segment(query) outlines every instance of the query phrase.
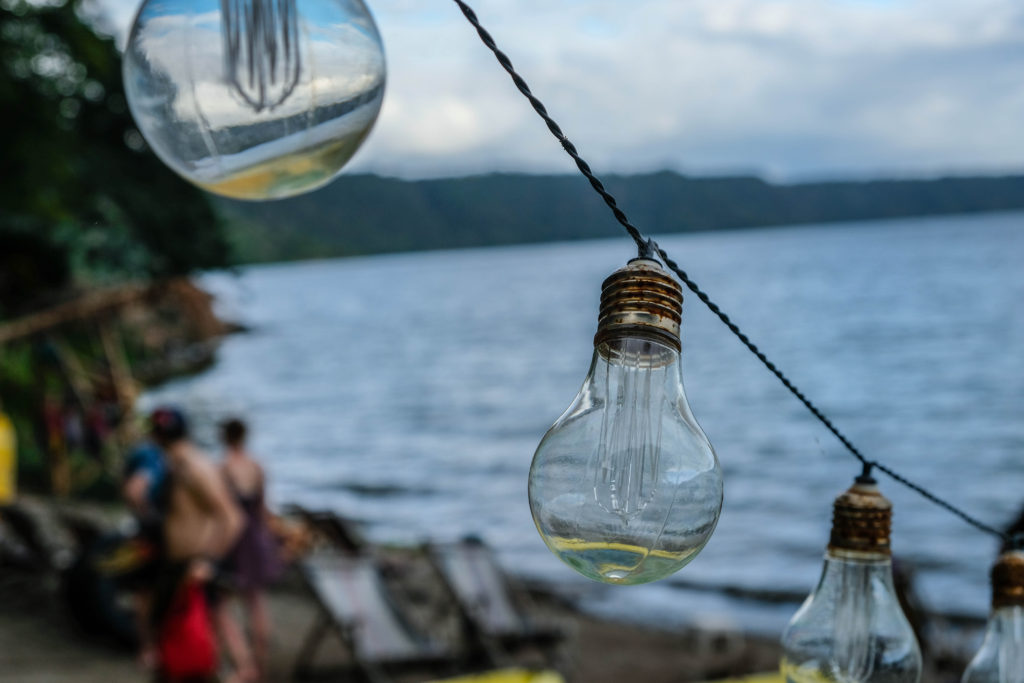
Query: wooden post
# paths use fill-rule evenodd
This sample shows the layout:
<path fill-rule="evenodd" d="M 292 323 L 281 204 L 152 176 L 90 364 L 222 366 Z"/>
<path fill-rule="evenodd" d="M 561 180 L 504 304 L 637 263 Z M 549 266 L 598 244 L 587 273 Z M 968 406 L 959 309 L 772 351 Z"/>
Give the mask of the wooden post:
<path fill-rule="evenodd" d="M 111 373 L 111 378 L 121 416 L 120 424 L 115 434 L 115 439 L 122 452 L 135 437 L 134 412 L 135 400 L 138 394 L 138 385 L 134 379 L 121 336 L 117 328 L 105 319 L 99 326 L 101 340 Z"/>
<path fill-rule="evenodd" d="M 111 378 L 117 401 L 122 410 L 126 414 L 131 411 L 137 391 L 119 332 L 111 324 L 109 320 L 103 320 L 99 325 L 99 331 L 102 344 L 111 373 Z"/>

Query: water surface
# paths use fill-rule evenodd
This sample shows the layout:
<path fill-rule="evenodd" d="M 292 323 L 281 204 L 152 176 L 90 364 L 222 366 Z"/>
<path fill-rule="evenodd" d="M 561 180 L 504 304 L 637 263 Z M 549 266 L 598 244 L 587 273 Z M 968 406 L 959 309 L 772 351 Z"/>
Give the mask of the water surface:
<path fill-rule="evenodd" d="M 199 416 L 200 438 L 210 441 L 213 421 L 234 413 L 252 420 L 253 446 L 269 470 L 272 499 L 329 507 L 366 523 L 370 537 L 384 541 L 448 540 L 475 533 L 494 545 L 507 569 L 581 591 L 591 609 L 621 617 L 665 623 L 706 622 L 778 631 L 794 610 L 687 589 L 672 583 L 607 588 L 577 576 L 551 555 L 534 529 L 526 499 L 526 477 L 533 452 L 545 430 L 571 402 L 589 367 L 601 280 L 635 254 L 628 239 L 616 240 L 398 255 L 246 268 L 240 277 L 207 277 L 226 314 L 253 326 L 253 332 L 228 338 L 211 370 L 151 392 L 146 401 L 177 400 Z M 665 236 L 659 242 L 863 451 L 999 526 L 1015 516 L 1024 500 L 1024 213 Z M 677 575 L 680 581 L 776 591 L 808 592 L 817 579 L 829 530 L 831 501 L 860 470 L 854 459 L 691 294 L 684 303 L 683 360 L 689 404 L 718 452 L 725 475 L 725 503 L 718 529 L 701 555 Z M 987 576 L 996 542 L 894 483 L 882 480 L 883 491 L 895 502 L 893 549 L 919 571 L 921 597 L 935 609 L 985 614 L 988 602 Z"/>

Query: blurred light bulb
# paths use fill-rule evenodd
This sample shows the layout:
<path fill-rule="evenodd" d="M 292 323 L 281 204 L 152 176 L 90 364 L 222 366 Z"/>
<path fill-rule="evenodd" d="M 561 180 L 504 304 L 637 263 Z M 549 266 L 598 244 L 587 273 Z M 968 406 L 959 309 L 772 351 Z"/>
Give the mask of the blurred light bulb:
<path fill-rule="evenodd" d="M 124 56 L 123 71 L 126 95 L 137 126 L 156 154 L 179 175 L 209 191 L 239 199 L 275 199 L 310 191 L 329 182 L 358 149 L 375 122 L 382 103 L 385 80 L 383 45 L 372 17 L 361 0 L 145 0 L 136 15 Z"/>
<path fill-rule="evenodd" d="M 983 644 L 963 674 L 962 683 L 1024 683 L 1024 551 L 1012 550 L 1002 554 L 992 571 L 993 600 L 992 605 L 993 610 L 987 625 Z"/>
<path fill-rule="evenodd" d="M 576 399 L 545 435 L 535 454 L 529 476 L 529 499 L 534 521 L 546 544 L 561 560 L 588 578 L 615 584 L 639 584 L 663 578 L 690 562 L 705 545 L 717 524 L 723 497 L 722 474 L 714 451 L 689 409 L 682 385 L 679 332 L 682 304 L 681 288 L 655 261 L 637 258 L 604 281 L 592 366 Z"/>
<path fill-rule="evenodd" d="M 835 501 L 832 532 L 822 575 L 818 585 L 790 621 L 782 637 L 783 654 L 781 669 L 788 683 L 916 683 L 921 677 L 922 659 L 916 637 L 902 610 L 894 587 L 890 551 L 891 503 L 880 494 L 873 479 L 864 475 Z"/>

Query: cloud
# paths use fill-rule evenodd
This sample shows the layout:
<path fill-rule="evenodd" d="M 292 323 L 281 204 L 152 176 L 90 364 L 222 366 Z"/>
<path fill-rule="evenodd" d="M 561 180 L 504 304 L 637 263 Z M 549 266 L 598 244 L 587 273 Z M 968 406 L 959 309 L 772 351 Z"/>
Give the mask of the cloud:
<path fill-rule="evenodd" d="M 299 82 L 292 95 L 279 106 L 258 112 L 247 106 L 225 86 L 221 40 L 221 15 L 219 10 L 185 17 L 179 14 L 153 12 L 147 17 L 146 30 L 140 31 L 130 51 L 141 65 L 143 55 L 150 71 L 157 73 L 176 85 L 172 105 L 179 119 L 189 121 L 200 116 L 214 129 L 247 123 L 261 123 L 304 114 L 315 101 L 321 106 L 328 106 L 362 94 L 379 86 L 381 71 L 379 42 L 352 25 L 333 26 L 314 35 L 305 34 L 296 42 L 298 58 L 304 59 L 306 67 L 298 70 Z M 244 60 L 238 69 L 244 74 Z M 279 62 L 285 61 L 279 52 Z"/>
<path fill-rule="evenodd" d="M 1018 0 L 558 0 L 477 0 L 473 5 L 481 19 L 585 157 L 600 171 L 628 172 L 670 168 L 699 172 L 760 171 L 783 177 L 1003 170 L 1024 167 L 1024 6 Z M 500 170 L 570 172 L 573 166 L 454 5 L 446 0 L 371 0 L 388 54 L 389 82 L 381 119 L 350 168 L 416 177 Z M 130 1 L 105 0 L 123 25 L 130 21 Z"/>

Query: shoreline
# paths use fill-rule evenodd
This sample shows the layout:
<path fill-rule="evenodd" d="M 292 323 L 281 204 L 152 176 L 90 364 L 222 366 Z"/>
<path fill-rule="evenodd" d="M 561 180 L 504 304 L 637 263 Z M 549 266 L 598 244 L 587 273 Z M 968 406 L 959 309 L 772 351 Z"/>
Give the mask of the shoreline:
<path fill-rule="evenodd" d="M 641 680 L 645 683 L 671 683 L 707 681 L 777 672 L 780 649 L 777 638 L 745 632 L 734 624 L 664 628 L 595 616 L 578 607 L 585 595 L 573 597 L 536 584 L 524 585 L 514 576 L 509 580 L 528 616 L 538 624 L 554 624 L 567 635 L 556 661 L 564 663 L 567 680 L 606 683 Z M 66 608 L 59 571 L 27 571 L 0 562 L 0 657 L 0 682 L 67 681 L 117 683 L 142 680 L 146 675 L 137 667 L 132 650 L 81 631 Z M 465 647 L 457 610 L 422 547 L 370 546 L 363 551 L 376 559 L 390 593 L 417 630 L 452 645 L 455 651 Z M 296 565 L 292 565 L 278 584 L 269 591 L 269 603 L 275 627 L 270 660 L 272 681 L 288 681 L 307 634 L 316 621 L 320 607 L 304 583 Z M 56 565 L 68 566 L 72 551 L 67 545 L 69 523 L 77 520 L 114 531 L 124 518 L 123 508 L 27 496 L 20 504 L 38 518 Z M 957 681 L 965 661 L 932 651 L 922 680 L 943 683 Z M 325 639 L 315 660 L 319 670 L 330 671 L 349 663 L 340 639 L 332 635 Z M 528 650 L 523 658 L 509 659 L 509 664 L 535 668 L 551 661 Z M 421 681 L 445 677 L 421 670 L 399 681 Z M 323 552 L 327 543 L 322 537 L 313 552 Z"/>
<path fill-rule="evenodd" d="M 0 682 L 40 682 L 123 683 L 145 679 L 132 650 L 112 638 L 85 631 L 70 615 L 59 568 L 71 564 L 74 526 L 93 526 L 108 531 L 118 530 L 126 516 L 122 507 L 25 495 L 17 506 L 34 519 L 54 568 L 48 572 L 0 560 L 0 655 Z M 566 634 L 557 658 L 569 680 L 614 683 L 642 678 L 648 683 L 711 680 L 729 675 L 770 672 L 777 668 L 778 645 L 768 639 L 735 631 L 692 628 L 674 630 L 608 620 L 584 613 L 575 606 L 572 598 L 535 585 L 525 586 L 512 576 L 508 582 L 520 606 L 534 623 L 553 625 Z M 369 546 L 362 553 L 374 557 L 390 593 L 416 630 L 447 643 L 455 653 L 466 650 L 458 609 L 422 547 Z M 294 563 L 267 595 L 275 628 L 270 660 L 272 681 L 290 680 L 296 659 L 320 609 Z M 316 669 L 329 672 L 350 663 L 341 640 L 331 634 L 324 639 L 315 659 Z M 526 650 L 508 661 L 508 665 L 541 669 L 552 662 L 539 651 Z M 424 681 L 448 676 L 420 670 L 398 678 L 403 681 Z M 311 553 L 328 551 L 323 537 Z"/>
<path fill-rule="evenodd" d="M 561 625 L 569 635 L 567 644 L 568 680 L 596 683 L 620 683 L 625 680 L 643 680 L 647 683 L 712 680 L 733 675 L 771 672 L 777 670 L 778 644 L 738 633 L 708 632 L 693 629 L 677 632 L 605 621 L 575 611 L 554 600 L 538 599 L 539 612 Z M 86 635 L 69 619 L 49 588 L 34 580 L 31 587 L 4 579 L 0 584 L 0 598 L 8 608 L 0 612 L 0 682 L 27 682 L 127 683 L 144 679 L 145 675 L 136 663 L 134 653 Z M 275 627 L 271 653 L 271 681 L 289 681 L 297 653 L 317 616 L 317 606 L 311 598 L 289 585 L 270 591 L 269 604 Z M 327 674 L 349 663 L 340 640 L 329 635 L 322 643 L 315 660 L 317 670 Z M 423 681 L 448 677 L 424 672 L 399 675 L 401 681 Z M 540 662 L 526 658 L 517 664 L 534 667 Z M 297 579 L 293 576 L 286 580 L 290 584 Z"/>

